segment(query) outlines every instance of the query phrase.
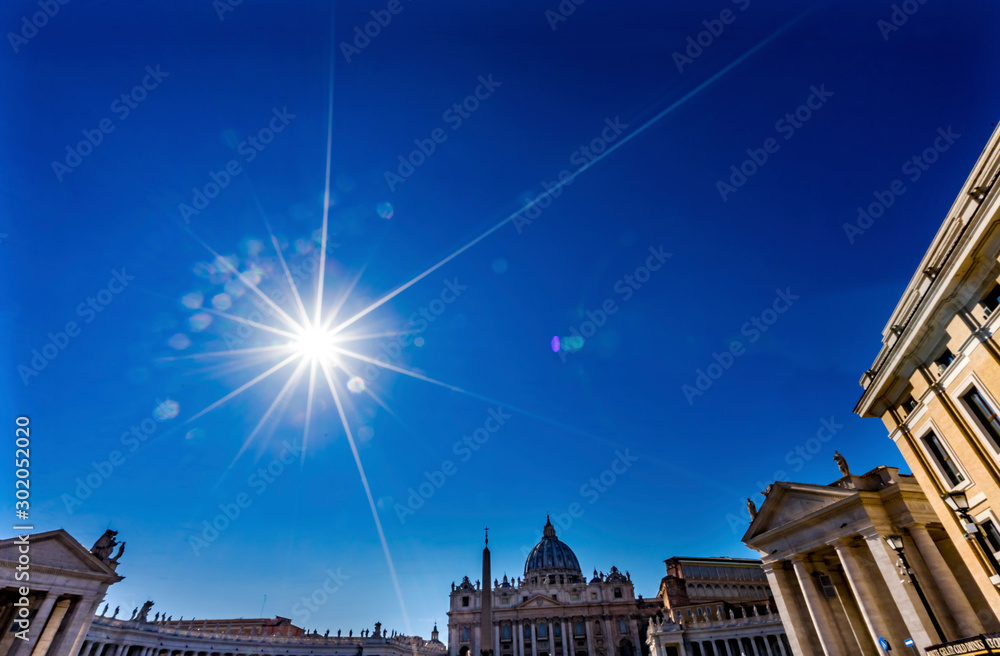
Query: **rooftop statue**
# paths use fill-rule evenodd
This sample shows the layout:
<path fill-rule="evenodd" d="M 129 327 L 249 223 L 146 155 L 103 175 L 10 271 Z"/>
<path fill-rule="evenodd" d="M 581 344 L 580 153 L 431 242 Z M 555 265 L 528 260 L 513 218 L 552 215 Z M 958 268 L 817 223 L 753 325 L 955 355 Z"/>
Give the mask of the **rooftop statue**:
<path fill-rule="evenodd" d="M 849 476 L 850 474 L 849 468 L 846 459 L 836 450 L 833 458 L 836 462 L 843 476 Z"/>
<path fill-rule="evenodd" d="M 116 539 L 117 532 L 108 528 L 89 551 L 107 564 L 110 560 L 111 554 L 118 543 Z"/>

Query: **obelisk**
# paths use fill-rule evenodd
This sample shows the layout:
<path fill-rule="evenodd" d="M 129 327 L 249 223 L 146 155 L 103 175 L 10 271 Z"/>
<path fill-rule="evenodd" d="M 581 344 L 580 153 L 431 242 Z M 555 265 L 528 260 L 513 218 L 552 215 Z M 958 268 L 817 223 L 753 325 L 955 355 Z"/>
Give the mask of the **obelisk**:
<path fill-rule="evenodd" d="M 492 607 L 492 584 L 490 558 L 490 552 L 488 548 L 488 526 L 486 530 L 485 546 L 483 552 L 483 584 L 481 590 L 481 616 L 480 639 L 480 656 L 493 656 Z"/>

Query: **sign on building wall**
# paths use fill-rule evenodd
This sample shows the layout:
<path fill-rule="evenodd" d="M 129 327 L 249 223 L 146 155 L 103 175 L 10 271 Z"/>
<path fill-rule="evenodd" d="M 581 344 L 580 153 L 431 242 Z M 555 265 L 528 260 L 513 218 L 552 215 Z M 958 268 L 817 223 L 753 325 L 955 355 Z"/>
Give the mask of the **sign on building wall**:
<path fill-rule="evenodd" d="M 1000 654 L 1000 634 L 981 635 L 938 645 L 927 648 L 926 653 L 930 656 L 952 656 L 956 655 L 973 656 L 992 654 Z"/>

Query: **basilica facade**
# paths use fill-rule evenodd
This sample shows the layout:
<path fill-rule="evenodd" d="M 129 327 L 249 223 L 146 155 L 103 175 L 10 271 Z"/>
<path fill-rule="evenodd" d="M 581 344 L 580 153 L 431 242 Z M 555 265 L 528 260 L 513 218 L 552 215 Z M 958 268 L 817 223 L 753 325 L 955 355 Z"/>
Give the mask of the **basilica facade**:
<path fill-rule="evenodd" d="M 452 583 L 449 616 L 449 656 L 479 656 L 480 649 L 491 650 L 495 656 L 636 656 L 648 652 L 646 631 L 650 619 L 660 609 L 657 604 L 636 598 L 630 575 L 612 566 L 607 574 L 594 572 L 590 579 L 582 573 L 576 554 L 557 538 L 554 526 L 547 519 L 541 541 L 530 551 L 524 566 L 523 577 L 490 581 L 488 573 L 489 550 L 484 550 L 484 582 L 471 582 L 467 576 L 457 585 Z M 491 626 L 492 641 L 482 641 L 483 626 Z M 486 609 L 487 620 L 484 624 L 483 597 L 493 601 Z"/>

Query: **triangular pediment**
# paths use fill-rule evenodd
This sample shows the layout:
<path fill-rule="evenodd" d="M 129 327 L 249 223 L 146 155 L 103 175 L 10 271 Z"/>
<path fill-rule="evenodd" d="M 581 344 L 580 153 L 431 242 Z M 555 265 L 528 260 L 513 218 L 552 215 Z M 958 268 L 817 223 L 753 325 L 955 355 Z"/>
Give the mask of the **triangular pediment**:
<path fill-rule="evenodd" d="M 91 553 L 64 530 L 59 529 L 54 531 L 31 535 L 28 540 L 32 565 L 78 573 L 107 576 L 116 579 L 120 578 L 114 571 Z M 0 540 L 0 560 L 17 562 L 24 544 L 17 538 Z"/>
<path fill-rule="evenodd" d="M 838 487 L 776 482 L 771 492 L 762 505 L 743 539 L 744 543 L 754 537 L 779 528 L 820 512 L 855 494 L 855 490 Z"/>
<path fill-rule="evenodd" d="M 559 602 L 544 594 L 537 594 L 530 597 L 525 601 L 518 605 L 518 608 L 522 609 L 537 608 L 555 608 L 564 606 Z"/>

